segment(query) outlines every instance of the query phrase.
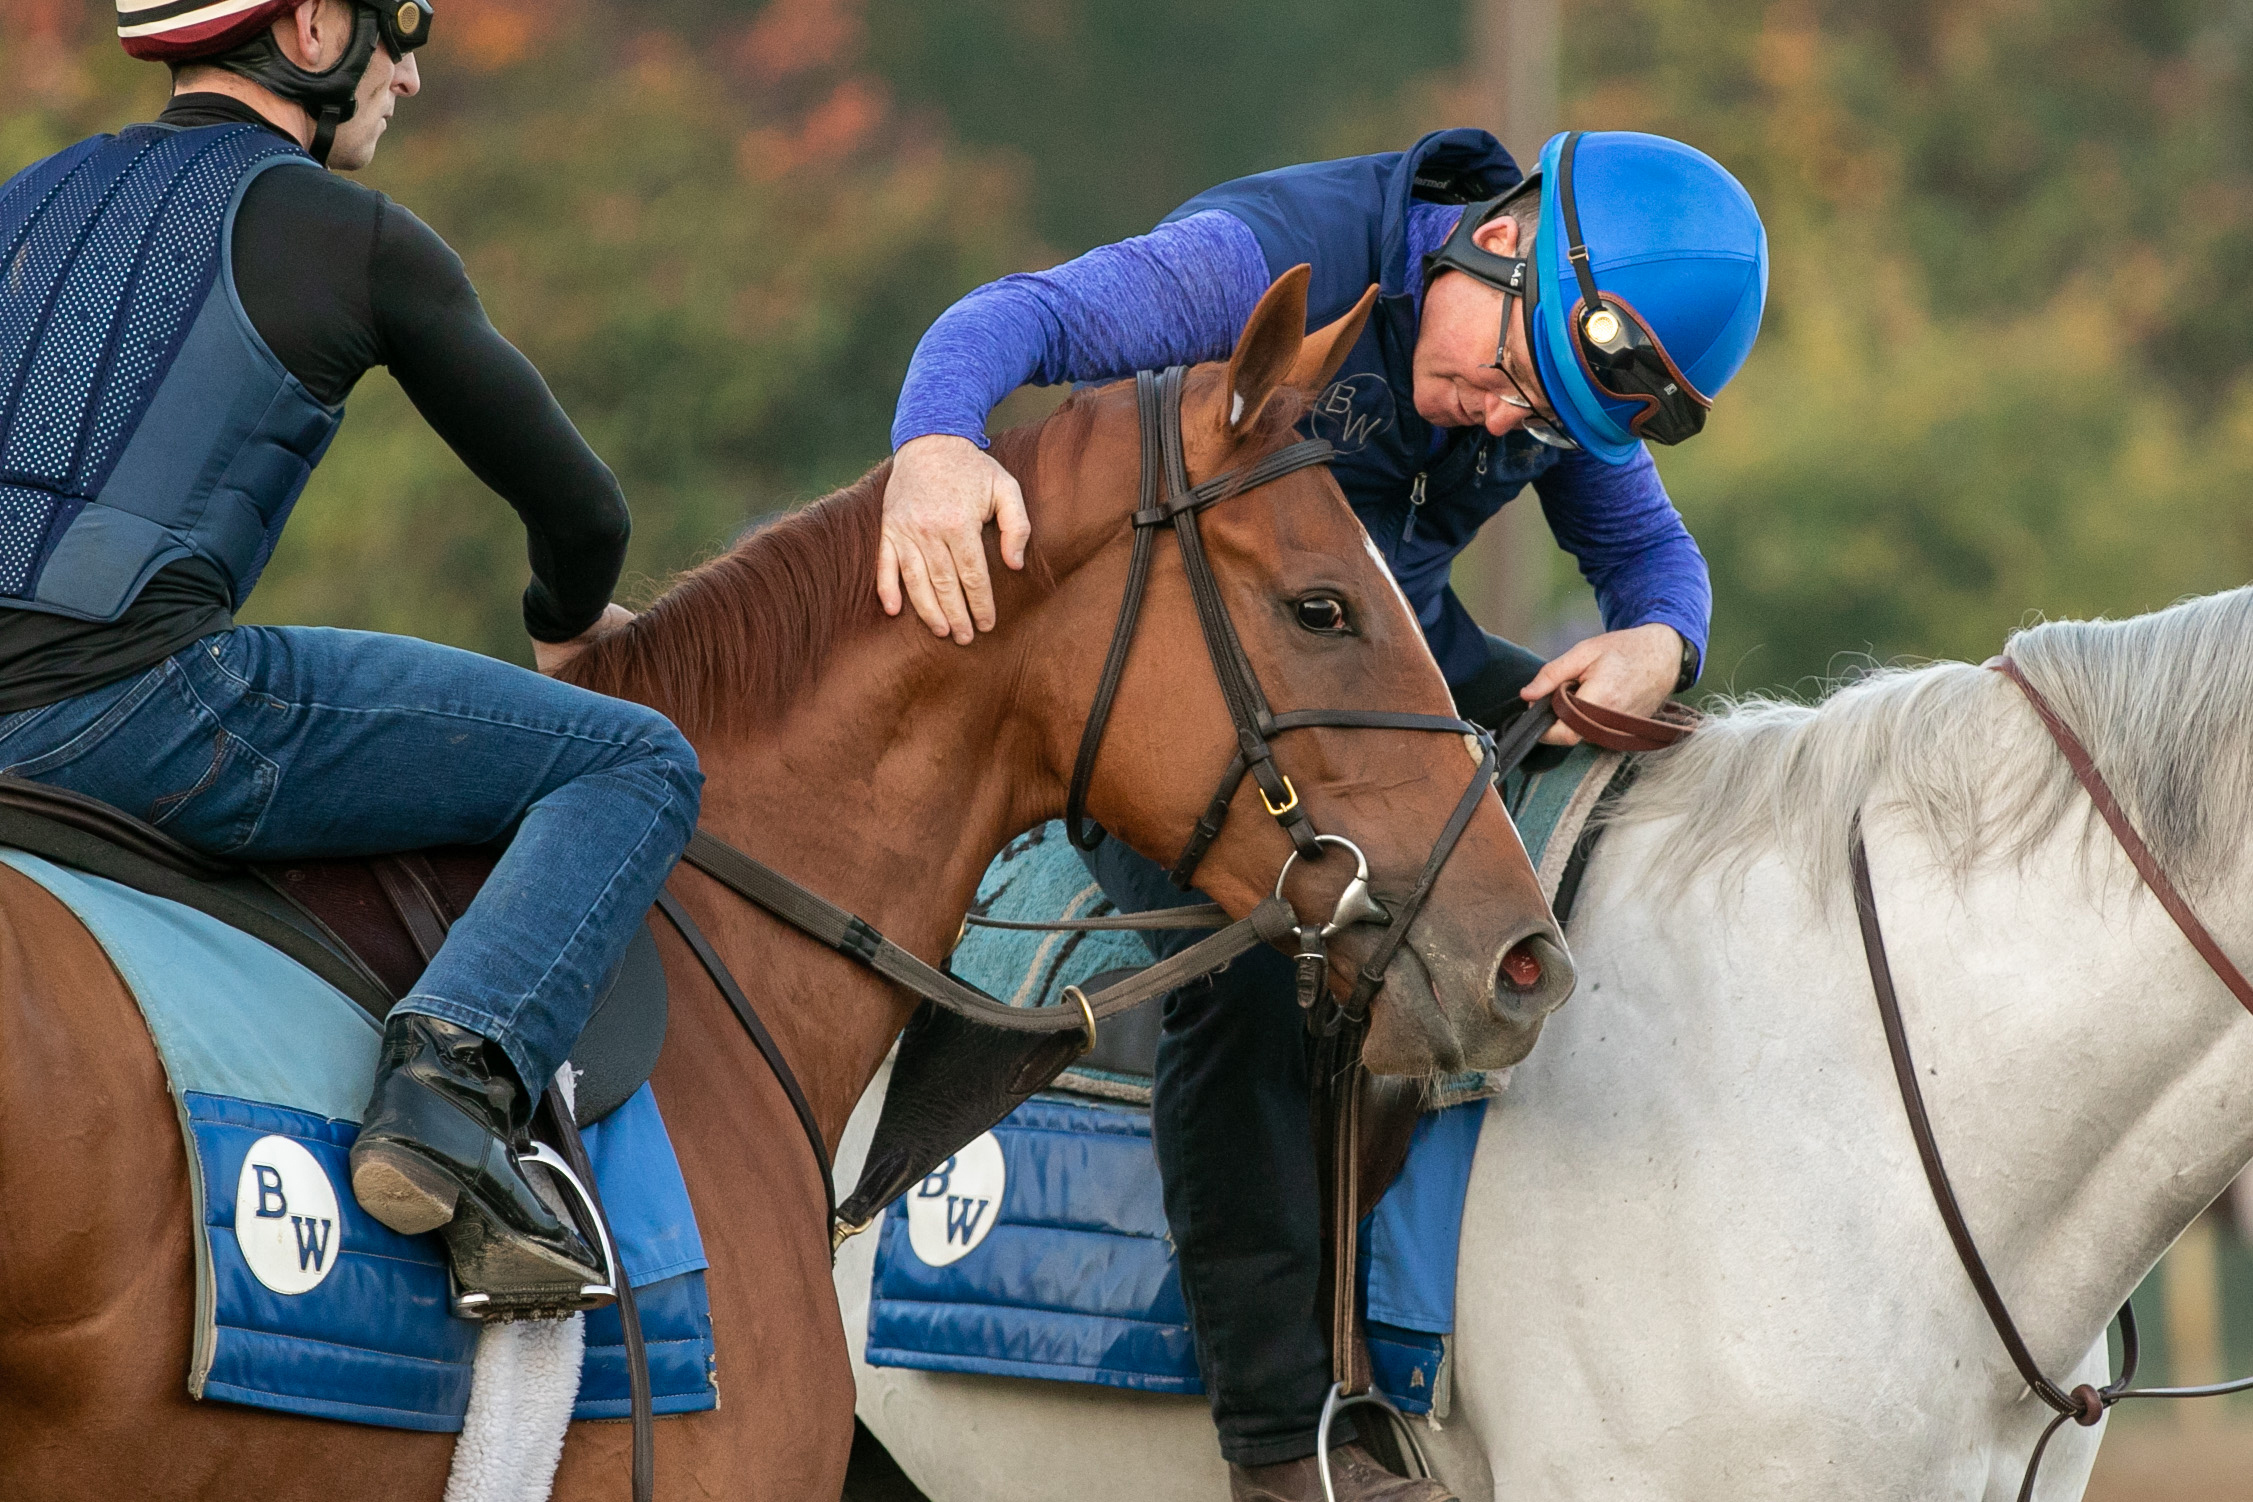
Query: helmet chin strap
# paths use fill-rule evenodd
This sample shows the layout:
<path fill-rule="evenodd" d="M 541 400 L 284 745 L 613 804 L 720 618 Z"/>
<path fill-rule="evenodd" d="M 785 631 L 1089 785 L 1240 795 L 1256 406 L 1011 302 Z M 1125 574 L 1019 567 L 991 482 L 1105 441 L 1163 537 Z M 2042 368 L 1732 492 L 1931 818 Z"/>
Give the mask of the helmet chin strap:
<path fill-rule="evenodd" d="M 340 126 L 355 116 L 358 88 L 381 38 L 375 13 L 363 6 L 354 5 L 355 22 L 350 44 L 336 64 L 318 74 L 300 67 L 284 53 L 271 30 L 262 31 L 230 53 L 209 59 L 210 63 L 245 78 L 306 109 L 315 121 L 315 134 L 307 150 L 316 162 L 326 166 Z"/>

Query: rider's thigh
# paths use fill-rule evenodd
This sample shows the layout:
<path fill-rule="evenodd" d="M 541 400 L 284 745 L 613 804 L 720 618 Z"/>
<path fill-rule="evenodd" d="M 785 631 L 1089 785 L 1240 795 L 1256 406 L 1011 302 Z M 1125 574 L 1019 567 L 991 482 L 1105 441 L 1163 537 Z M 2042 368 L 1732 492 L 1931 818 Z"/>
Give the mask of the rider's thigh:
<path fill-rule="evenodd" d="M 271 804 L 280 775 L 275 763 L 227 727 L 227 697 L 201 693 L 175 657 L 137 675 L 55 704 L 0 720 L 0 772 L 72 790 L 117 806 L 212 854 L 239 855 L 255 838 Z"/>
<path fill-rule="evenodd" d="M 427 845 L 498 843 L 539 801 L 582 778 L 603 777 L 609 792 L 664 808 L 692 824 L 701 780 L 694 753 L 667 719 L 647 707 L 599 695 L 481 655 L 411 638 L 321 628 L 243 627 L 208 639 L 193 650 L 187 673 L 212 696 L 229 698 L 228 728 L 280 767 L 279 786 L 249 852 L 267 858 L 368 853 Z"/>

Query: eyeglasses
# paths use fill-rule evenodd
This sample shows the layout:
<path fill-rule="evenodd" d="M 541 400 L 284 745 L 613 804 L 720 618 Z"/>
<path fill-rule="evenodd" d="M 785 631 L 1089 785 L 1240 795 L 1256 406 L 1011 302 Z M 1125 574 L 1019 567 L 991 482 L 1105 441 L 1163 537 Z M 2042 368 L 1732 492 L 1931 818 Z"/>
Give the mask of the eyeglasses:
<path fill-rule="evenodd" d="M 1574 341 L 1583 368 L 1595 388 L 1615 400 L 1637 403 L 1641 408 L 1627 423 L 1631 435 L 1675 445 L 1701 431 L 1712 402 L 1686 380 L 1640 314 L 1621 297 L 1601 292 L 1594 281 L 1588 252 L 1581 235 L 1573 186 L 1573 164 L 1581 131 L 1568 134 L 1559 154 L 1557 188 L 1568 253 L 1583 297 L 1573 315 Z"/>
<path fill-rule="evenodd" d="M 1578 450 L 1579 444 L 1565 433 L 1553 412 L 1538 404 L 1529 391 L 1509 367 L 1507 348 L 1513 302 L 1526 301 L 1529 341 L 1531 336 L 1531 302 L 1506 289 L 1503 296 L 1501 323 L 1495 358 L 1489 368 L 1500 371 L 1516 394 L 1499 398 L 1506 404 L 1530 414 L 1519 423 L 1519 430 L 1539 444 L 1565 451 Z"/>
<path fill-rule="evenodd" d="M 1513 307 L 1521 302 L 1525 308 L 1528 341 L 1532 338 L 1534 309 L 1538 298 L 1538 283 L 1530 256 L 1503 257 L 1477 246 L 1472 236 L 1524 188 L 1522 184 L 1501 196 L 1467 206 L 1443 245 L 1424 259 L 1425 287 L 1439 270 L 1457 270 L 1503 294 L 1495 358 L 1489 367 L 1502 373 L 1515 394 L 1499 398 L 1506 404 L 1531 414 L 1520 423 L 1520 431 L 1544 446 L 1569 451 L 1580 447 L 1566 432 L 1552 410 L 1542 405 L 1509 367 L 1507 350 Z"/>
<path fill-rule="evenodd" d="M 406 54 L 419 48 L 427 41 L 434 13 L 430 0 L 362 0 L 366 7 L 373 13 L 382 43 L 394 62 L 402 61 Z"/>

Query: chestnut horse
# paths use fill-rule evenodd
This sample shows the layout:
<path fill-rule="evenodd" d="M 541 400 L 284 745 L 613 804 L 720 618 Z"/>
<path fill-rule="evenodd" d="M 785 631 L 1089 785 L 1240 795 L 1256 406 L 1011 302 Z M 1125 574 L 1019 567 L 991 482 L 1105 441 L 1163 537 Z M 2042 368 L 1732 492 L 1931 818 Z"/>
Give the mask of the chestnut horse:
<path fill-rule="evenodd" d="M 1139 454 L 1132 385 L 1085 393 L 997 446 L 1040 522 L 1036 549 L 1022 573 L 994 568 L 1001 625 L 967 651 L 878 610 L 870 586 L 886 467 L 685 576 L 643 616 L 573 664 L 578 683 L 660 707 L 690 736 L 706 770 L 705 827 L 861 914 L 927 960 L 944 956 L 987 862 L 1013 834 L 1058 815 L 1126 575 Z M 91 937 L 44 889 L 0 869 L 0 1497 L 438 1499 L 453 1440 L 191 1402 L 185 1392 L 193 1297 L 189 1197 L 178 1124 L 136 1007 Z M 658 1424 L 658 1487 L 665 1498 L 803 1499 L 838 1496 L 850 1445 L 855 1395 L 831 1282 L 823 1184 L 783 1091 L 683 944 L 659 929 L 674 1003 L 655 1080 L 705 1238 L 723 1406 Z M 1446 715 L 1451 701 L 1412 616 L 1328 473 L 1313 468 L 1230 499 L 1205 514 L 1207 546 L 1245 648 L 1278 708 L 1349 706 Z M 1374 1069 L 1409 1074 L 1513 1063 L 1572 985 L 1571 968 L 1507 816 L 1489 793 L 1387 974 L 1366 1053 Z M 1091 813 L 1138 851 L 1170 859 L 1235 747 L 1175 550 L 1162 548 L 1091 794 Z M 753 997 L 806 1090 L 831 1145 L 914 1005 L 906 994 L 683 867 L 671 886 Z M 1368 851 L 1381 901 L 1409 890 L 1476 764 L 1458 736 L 1403 731 L 1294 731 L 1278 753 L 1322 829 L 1348 833 Z M 1229 363 L 1194 370 L 1183 412 L 1193 474 L 1215 474 L 1289 441 L 1291 420 L 1359 332 L 1360 316 L 1304 337 L 1304 268 L 1271 287 Z M 1292 847 L 1248 791 L 1200 870 L 1202 887 L 1237 916 L 1266 896 Z M 628 1469 L 626 1425 L 574 1425 L 556 1486 L 563 1499 L 623 1497 Z M 1326 911 L 1348 872 L 1314 867 L 1292 881 L 1302 911 Z M 1318 635 L 1299 625 L 1295 603 L 1313 594 L 1342 602 L 1350 629 Z M 1530 937 L 1549 964 L 1534 987 L 1497 979 L 1503 955 Z M 1336 985 L 1348 987 L 1374 936 L 1364 927 L 1337 941 Z"/>

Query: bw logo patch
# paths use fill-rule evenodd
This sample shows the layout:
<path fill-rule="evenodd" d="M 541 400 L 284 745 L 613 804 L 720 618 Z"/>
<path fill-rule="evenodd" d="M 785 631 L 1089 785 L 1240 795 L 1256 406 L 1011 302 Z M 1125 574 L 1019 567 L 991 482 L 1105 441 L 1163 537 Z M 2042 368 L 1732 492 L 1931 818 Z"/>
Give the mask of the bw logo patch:
<path fill-rule="evenodd" d="M 1313 436 L 1329 440 L 1341 455 L 1356 454 L 1392 427 L 1395 411 L 1391 388 L 1380 374 L 1362 373 L 1334 382 L 1315 399 L 1308 412 L 1308 426 Z"/>
<path fill-rule="evenodd" d="M 341 1252 L 341 1217 L 334 1188 L 317 1160 L 300 1142 L 271 1134 L 256 1141 L 247 1152 L 237 1184 L 234 1225 L 237 1243 L 252 1274 L 268 1289 L 285 1296 L 307 1293 L 327 1278 Z"/>
<path fill-rule="evenodd" d="M 949 1266 L 976 1248 L 988 1234 L 999 1214 L 1006 1185 L 1005 1158 L 995 1136 L 987 1131 L 931 1173 L 906 1195 L 910 1248 L 926 1266 Z"/>

